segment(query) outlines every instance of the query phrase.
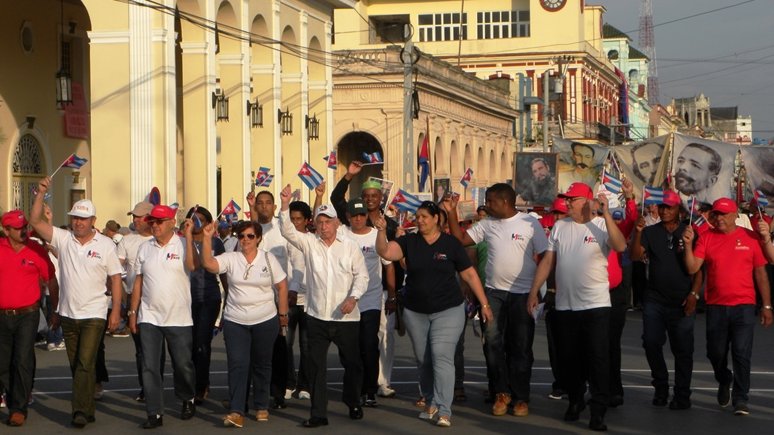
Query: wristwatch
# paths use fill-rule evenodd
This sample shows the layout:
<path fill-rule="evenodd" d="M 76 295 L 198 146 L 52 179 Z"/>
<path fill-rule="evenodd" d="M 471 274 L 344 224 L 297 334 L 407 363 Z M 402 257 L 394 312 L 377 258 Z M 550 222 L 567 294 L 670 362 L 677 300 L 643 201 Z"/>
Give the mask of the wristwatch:
<path fill-rule="evenodd" d="M 697 299 L 695 300 L 699 300 L 700 299 L 700 295 L 696 292 L 695 291 L 691 291 L 690 294 L 692 295 Z"/>
<path fill-rule="evenodd" d="M 765 309 L 769 309 L 768 310 L 774 311 L 774 307 L 773 307 L 770 305 L 766 305 L 762 307 Z"/>
<path fill-rule="evenodd" d="M 137 311 L 135 310 L 128 310 L 127 312 L 127 316 L 137 315 Z"/>

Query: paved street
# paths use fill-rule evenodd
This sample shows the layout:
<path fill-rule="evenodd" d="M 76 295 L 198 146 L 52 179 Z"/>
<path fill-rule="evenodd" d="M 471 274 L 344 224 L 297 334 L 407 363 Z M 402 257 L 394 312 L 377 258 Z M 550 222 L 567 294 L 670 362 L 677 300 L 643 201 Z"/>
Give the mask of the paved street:
<path fill-rule="evenodd" d="M 548 366 L 544 327 L 542 323 L 537 330 L 535 345 L 535 368 L 532 381 L 533 391 L 529 418 L 491 416 L 482 396 L 486 381 L 481 347 L 471 328 L 467 329 L 466 370 L 467 402 L 453 405 L 453 426 L 449 429 L 436 428 L 417 418 L 418 410 L 412 406 L 417 394 L 415 370 L 412 366 L 410 344 L 407 336 L 398 339 L 393 385 L 399 393 L 395 399 L 379 399 L 379 408 L 365 408 L 365 420 L 354 422 L 348 419 L 346 406 L 332 399 L 329 407 L 330 427 L 304 430 L 299 423 L 308 416 L 309 401 L 291 399 L 287 410 L 272 410 L 269 423 L 246 421 L 244 431 L 267 429 L 275 433 L 288 432 L 403 434 L 439 431 L 473 434 L 525 432 L 530 434 L 587 433 L 588 411 L 584 412 L 580 422 L 570 424 L 561 421 L 567 402 L 547 399 L 551 378 Z M 774 421 L 774 349 L 774 329 L 756 329 L 750 406 L 752 415 L 735 418 L 729 408 L 721 409 L 715 402 L 716 387 L 704 349 L 704 317 L 700 315 L 697 323 L 694 382 L 693 408 L 685 412 L 651 407 L 652 389 L 649 384 L 649 373 L 639 338 L 641 327 L 640 312 L 630 312 L 624 334 L 623 351 L 625 405 L 607 412 L 607 422 L 611 432 L 633 434 L 658 433 L 752 433 L 770 430 Z M 83 431 L 90 433 L 128 434 L 139 431 L 138 425 L 145 419 L 144 406 L 133 401 L 137 386 L 134 370 L 132 339 L 107 337 L 106 341 L 110 382 L 105 385 L 106 393 L 97 406 L 96 423 L 88 425 Z M 38 350 L 38 376 L 35 386 L 35 402 L 30 409 L 30 418 L 24 427 L 16 429 L 0 426 L 0 433 L 71 433 L 69 399 L 70 380 L 65 353 Z M 194 431 L 215 431 L 236 430 L 222 428 L 221 419 L 224 414 L 220 401 L 227 396 L 224 346 L 220 334 L 214 341 L 211 395 L 192 421 L 179 421 L 179 404 L 171 390 L 171 369 L 167 367 L 167 413 L 163 426 L 156 433 L 190 433 Z M 338 399 L 342 372 L 338 363 L 336 352 L 329 353 L 330 398 Z"/>

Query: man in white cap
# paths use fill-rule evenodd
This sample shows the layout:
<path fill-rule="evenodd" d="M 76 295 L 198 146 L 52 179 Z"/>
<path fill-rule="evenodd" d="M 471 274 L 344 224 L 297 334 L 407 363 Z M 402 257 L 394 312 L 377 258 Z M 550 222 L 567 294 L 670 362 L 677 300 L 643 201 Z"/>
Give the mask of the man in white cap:
<path fill-rule="evenodd" d="M 73 378 L 72 395 L 72 426 L 83 427 L 94 420 L 95 406 L 96 360 L 98 348 L 106 328 L 106 309 L 105 305 L 106 281 L 110 286 L 109 292 L 112 297 L 112 311 L 107 321 L 107 330 L 114 331 L 119 325 L 122 294 L 121 277 L 121 266 L 116 250 L 115 243 L 95 230 L 96 211 L 92 202 L 86 199 L 76 202 L 69 213 L 71 232 L 55 227 L 44 218 L 43 203 L 51 181 L 48 176 L 39 182 L 38 191 L 32 207 L 30 223 L 35 231 L 59 252 L 60 294 L 58 309 Z"/>
<path fill-rule="evenodd" d="M 133 287 L 136 276 L 134 265 L 137 255 L 138 250 L 141 244 L 153 238 L 150 226 L 145 219 L 150 213 L 153 208 L 153 204 L 147 201 L 140 201 L 134 207 L 127 215 L 132 216 L 135 232 L 129 234 L 122 238 L 117 248 L 119 258 L 126 272 L 125 279 L 127 298 L 131 297 Z M 142 376 L 142 349 L 139 334 L 132 334 L 135 346 L 135 359 L 138 376 L 138 380 L 140 387 L 140 392 L 135 396 L 135 400 L 142 402 L 144 399 L 144 394 Z M 128 306 L 128 301 L 125 301 L 125 305 Z"/>
<path fill-rule="evenodd" d="M 327 425 L 327 352 L 331 342 L 337 345 L 342 365 L 345 369 L 343 387 L 343 400 L 349 408 L 349 417 L 354 420 L 363 419 L 363 413 L 360 403 L 360 395 L 363 379 L 363 369 L 359 347 L 359 328 L 360 314 L 357 302 L 367 289 L 369 277 L 364 258 L 357 244 L 337 233 L 339 223 L 336 211 L 331 204 L 320 205 L 315 212 L 316 235 L 297 231 L 289 217 L 289 205 L 291 198 L 291 188 L 288 184 L 281 192 L 280 231 L 290 244 L 303 252 L 306 260 L 306 267 L 308 346 L 308 375 L 311 385 L 311 417 L 303 422 L 303 426 L 310 428 Z"/>

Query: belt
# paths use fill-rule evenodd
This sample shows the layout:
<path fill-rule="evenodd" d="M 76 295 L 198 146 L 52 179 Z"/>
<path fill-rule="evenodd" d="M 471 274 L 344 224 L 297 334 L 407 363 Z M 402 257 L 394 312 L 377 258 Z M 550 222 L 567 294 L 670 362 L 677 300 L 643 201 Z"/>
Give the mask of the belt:
<path fill-rule="evenodd" d="M 36 311 L 40 309 L 39 303 L 35 303 L 25 307 L 16 308 L 12 309 L 0 309 L 0 315 L 18 315 L 25 314 Z"/>

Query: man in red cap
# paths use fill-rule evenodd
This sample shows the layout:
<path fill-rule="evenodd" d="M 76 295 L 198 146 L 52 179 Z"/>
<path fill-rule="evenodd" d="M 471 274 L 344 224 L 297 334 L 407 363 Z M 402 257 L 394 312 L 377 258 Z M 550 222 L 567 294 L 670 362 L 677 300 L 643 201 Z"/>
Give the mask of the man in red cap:
<path fill-rule="evenodd" d="M 691 381 L 693 364 L 695 312 L 702 281 L 702 273 L 689 274 L 684 267 L 684 243 L 682 236 L 687 224 L 680 222 L 681 200 L 677 192 L 666 190 L 662 202 L 658 205 L 659 223 L 647 227 L 644 217 L 637 221 L 631 248 L 631 257 L 634 262 L 647 256 L 650 277 L 643 304 L 643 345 L 650 369 L 655 392 L 652 402 L 654 406 L 664 407 L 668 402 L 671 410 L 690 409 Z M 662 351 L 668 335 L 675 361 L 674 395 L 669 403 L 669 373 Z"/>
<path fill-rule="evenodd" d="M 735 202 L 728 198 L 720 198 L 713 203 L 712 214 L 717 221 L 715 228 L 702 234 L 693 249 L 694 230 L 689 225 L 683 233 L 685 252 L 684 258 L 687 272 L 693 274 L 706 264 L 706 279 L 707 353 L 719 385 L 717 396 L 718 405 L 725 407 L 732 403 L 735 415 L 749 415 L 749 409 L 747 405 L 750 380 L 750 368 L 755 321 L 756 301 L 755 288 L 760 294 L 763 306 L 760 312 L 760 323 L 765 327 L 770 326 L 773 320 L 768 276 L 765 269 L 766 261 L 760 246 L 761 240 L 754 232 L 737 226 L 735 222 L 738 210 Z M 732 353 L 733 373 L 727 368 L 729 347 Z M 734 388 L 730 392 L 732 381 Z"/>
<path fill-rule="evenodd" d="M 130 308 L 127 312 L 132 333 L 141 335 L 143 381 L 147 418 L 141 427 L 150 429 L 162 426 L 164 410 L 163 399 L 162 354 L 165 341 L 173 364 L 175 394 L 182 402 L 181 419 L 186 420 L 194 417 L 195 372 L 192 358 L 193 348 L 191 297 L 189 275 L 194 268 L 194 250 L 192 238 L 193 222 L 188 218 L 183 225 L 184 239 L 178 236 L 175 231 L 176 210 L 166 205 L 156 205 L 144 219 L 150 225 L 153 238 L 140 245 L 134 265 L 136 274 L 131 297 Z"/>
<path fill-rule="evenodd" d="M 54 268 L 44 248 L 28 238 L 28 222 L 21 210 L 13 210 L 2 215 L 2 227 L 7 237 L 0 238 L 0 378 L 6 382 L 7 394 L 6 398 L 9 411 L 8 425 L 13 426 L 21 426 L 26 421 L 28 400 L 32 387 L 35 361 L 34 346 L 39 320 L 41 289 L 41 283 L 56 280 Z M 58 287 L 51 284 L 51 300 L 54 305 L 58 304 Z M 52 327 L 58 327 L 58 318 L 53 314 L 50 320 Z"/>
<path fill-rule="evenodd" d="M 593 199 L 592 190 L 588 185 L 576 182 L 561 197 L 565 198 L 568 208 L 568 217 L 557 222 L 551 233 L 547 250 L 538 267 L 527 302 L 530 313 L 537 308 L 539 290 L 555 265 L 557 286 L 555 321 L 555 332 L 559 361 L 559 380 L 562 387 L 568 392 L 570 403 L 564 417 L 565 421 L 576 421 L 586 404 L 584 397 L 588 380 L 591 393 L 591 416 L 589 427 L 597 432 L 607 430 L 604 419 L 609 397 L 609 335 L 611 302 L 610 298 L 607 266 L 609 251 L 623 252 L 626 248 L 626 240 L 610 214 L 607 196 L 602 193 L 598 197 L 602 216 L 592 217 L 590 204 Z"/>

